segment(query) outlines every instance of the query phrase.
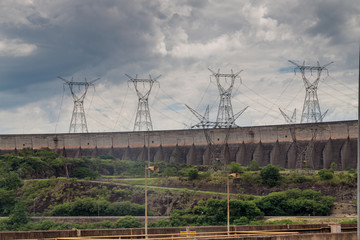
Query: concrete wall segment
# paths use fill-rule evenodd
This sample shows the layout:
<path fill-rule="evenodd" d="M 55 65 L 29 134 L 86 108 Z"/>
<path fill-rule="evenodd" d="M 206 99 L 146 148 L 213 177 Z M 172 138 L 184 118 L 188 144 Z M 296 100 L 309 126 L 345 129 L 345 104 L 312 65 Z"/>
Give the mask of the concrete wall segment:
<path fill-rule="evenodd" d="M 236 161 L 247 166 L 255 157 L 261 166 L 270 163 L 286 167 L 294 167 L 297 153 L 294 144 L 303 149 L 312 138 L 314 129 L 317 129 L 313 152 L 309 153 L 312 157 L 312 163 L 316 169 L 329 166 L 333 161 L 341 168 L 353 167 L 356 156 L 357 120 L 348 121 L 331 122 L 312 124 L 278 125 L 250 127 L 242 127 L 230 129 L 213 129 L 203 130 L 199 129 L 143 132 L 113 132 L 74 134 L 30 134 L 0 135 L 0 153 L 2 154 L 25 148 L 38 149 L 44 147 L 48 147 L 65 156 L 71 157 L 80 156 L 92 156 L 111 155 L 117 158 L 134 160 L 145 155 L 146 147 L 150 142 L 151 160 L 160 161 L 159 157 L 166 161 L 190 162 L 200 164 L 209 164 L 208 147 L 204 131 L 208 133 L 214 144 L 223 145 L 228 134 L 228 142 L 227 151 L 223 147 L 223 152 L 226 156 L 226 162 Z M 293 132 L 296 137 L 296 142 L 293 142 Z"/>

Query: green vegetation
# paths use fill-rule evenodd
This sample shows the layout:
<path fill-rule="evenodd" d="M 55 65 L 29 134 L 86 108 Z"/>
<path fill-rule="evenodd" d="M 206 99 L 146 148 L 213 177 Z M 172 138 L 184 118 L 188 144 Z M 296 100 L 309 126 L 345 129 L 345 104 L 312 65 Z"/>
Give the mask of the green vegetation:
<path fill-rule="evenodd" d="M 262 169 L 261 170 L 260 174 L 262 181 L 263 184 L 269 186 L 269 187 L 273 187 L 280 184 L 280 179 L 281 179 L 279 167 L 272 165 L 268 165 Z"/>
<path fill-rule="evenodd" d="M 329 215 L 332 206 L 335 200 L 335 198 L 327 196 L 322 196 L 321 193 L 310 190 L 306 190 L 302 191 L 298 189 L 292 189 L 282 192 L 273 192 L 266 196 L 259 199 L 255 200 L 256 205 L 263 211 L 265 215 L 270 216 L 294 216 L 309 215 L 324 216 Z"/>
<path fill-rule="evenodd" d="M 89 228 L 141 227 L 140 223 L 136 218 L 127 216 L 144 216 L 144 167 L 146 163 L 142 161 L 119 160 L 110 156 L 71 158 L 61 157 L 49 149 L 33 150 L 25 149 L 16 154 L 0 155 L 0 216 L 7 216 L 0 223 L 0 230 L 21 230 Z M 329 215 L 335 199 L 334 197 L 324 196 L 313 190 L 286 189 L 296 187 L 304 183 L 308 185 L 331 186 L 343 185 L 351 188 L 356 186 L 356 172 L 352 169 L 336 172 L 337 165 L 332 163 L 330 168 L 317 171 L 305 170 L 285 170 L 273 165 L 268 165 L 261 168 L 254 159 L 247 168 L 235 162 L 223 167 L 219 162 L 214 167 L 199 166 L 190 166 L 185 164 L 156 162 L 160 169 L 158 173 L 151 172 L 151 176 L 148 180 L 149 215 L 170 215 L 168 220 L 163 219 L 148 225 L 156 227 L 195 225 L 226 225 L 226 177 L 228 173 L 240 173 L 240 178 L 231 179 L 231 190 L 240 194 L 231 194 L 230 207 L 230 223 L 239 225 L 250 224 L 263 224 L 262 217 L 272 215 L 290 216 L 295 215 Z M 32 222 L 29 215 L 46 216 L 125 216 L 114 222 L 91 223 L 82 225 L 54 223 L 50 221 Z M 252 191 L 256 193 L 244 194 Z"/>
<path fill-rule="evenodd" d="M 102 199 L 97 200 L 93 198 L 87 197 L 74 199 L 76 201 L 60 204 L 55 206 L 50 209 L 49 214 L 51 216 L 124 216 L 128 215 L 137 216 L 144 216 L 144 205 L 135 204 L 128 201 L 116 202 L 110 203 L 109 201 Z"/>

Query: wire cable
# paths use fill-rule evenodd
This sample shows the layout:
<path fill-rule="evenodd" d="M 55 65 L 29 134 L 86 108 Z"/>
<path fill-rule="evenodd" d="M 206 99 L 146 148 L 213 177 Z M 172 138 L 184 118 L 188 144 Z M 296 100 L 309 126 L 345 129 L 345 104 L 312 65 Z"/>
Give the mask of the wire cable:
<path fill-rule="evenodd" d="M 127 87 L 127 89 L 125 94 L 124 99 L 120 108 L 120 110 L 118 114 L 117 115 L 117 116 L 115 124 L 113 128 L 114 131 L 119 121 L 120 117 L 121 114 L 124 106 L 124 104 L 126 100 L 129 89 L 130 88 L 128 84 Z"/>
<path fill-rule="evenodd" d="M 59 111 L 56 124 L 55 127 L 55 134 L 57 131 L 57 127 L 59 122 L 62 106 L 65 93 L 65 87 L 63 83 L 63 91 L 61 99 Z"/>

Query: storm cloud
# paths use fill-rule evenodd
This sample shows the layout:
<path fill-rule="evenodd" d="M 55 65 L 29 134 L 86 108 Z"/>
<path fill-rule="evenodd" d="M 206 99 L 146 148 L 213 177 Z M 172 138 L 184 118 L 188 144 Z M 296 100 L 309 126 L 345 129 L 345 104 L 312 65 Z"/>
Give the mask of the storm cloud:
<path fill-rule="evenodd" d="M 91 0 L 2 0 L 0 6 L 0 133 L 67 132 L 72 110 L 72 100 L 68 90 L 56 76 L 79 80 L 101 78 L 89 91 L 85 102 L 89 131 L 132 131 L 137 102 L 136 93 L 125 75 L 145 77 L 162 75 L 149 98 L 154 129 L 173 129 L 186 128 L 197 121 L 183 104 L 191 105 L 202 113 L 208 104 L 212 106 L 211 119 L 215 118 L 218 101 L 218 90 L 214 81 L 210 81 L 208 67 L 224 72 L 244 70 L 241 74 L 242 82 L 238 81 L 233 92 L 233 107 L 235 113 L 248 105 L 248 110 L 237 120 L 239 126 L 266 124 L 281 124 L 285 121 L 278 110 L 279 106 L 289 113 L 295 108 L 301 112 L 305 91 L 299 74 L 294 75 L 293 66 L 286 61 L 290 59 L 301 63 L 314 64 L 318 61 L 322 64 L 334 61 L 323 74 L 318 93 L 321 107 L 330 111 L 324 121 L 355 119 L 357 103 L 357 55 L 360 32 L 359 3 L 354 0 L 337 1 L 333 0 L 305 1 L 280 0 L 275 2 L 242 0 L 238 1 L 169 1 L 155 0 L 145 1 L 107 0 L 103 1 Z"/>

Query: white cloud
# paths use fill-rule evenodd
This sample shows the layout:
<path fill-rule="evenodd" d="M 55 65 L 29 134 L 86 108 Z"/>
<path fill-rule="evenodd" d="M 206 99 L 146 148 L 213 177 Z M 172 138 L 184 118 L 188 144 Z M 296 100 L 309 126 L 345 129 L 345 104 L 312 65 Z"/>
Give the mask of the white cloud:
<path fill-rule="evenodd" d="M 4 40 L 0 40 L 0 57 L 22 57 L 30 55 L 37 49 L 36 45 L 32 44 L 25 43 L 19 39 L 10 39 L 12 40 L 6 39 L 2 39 Z"/>

